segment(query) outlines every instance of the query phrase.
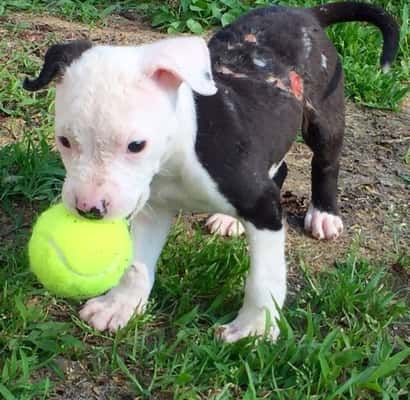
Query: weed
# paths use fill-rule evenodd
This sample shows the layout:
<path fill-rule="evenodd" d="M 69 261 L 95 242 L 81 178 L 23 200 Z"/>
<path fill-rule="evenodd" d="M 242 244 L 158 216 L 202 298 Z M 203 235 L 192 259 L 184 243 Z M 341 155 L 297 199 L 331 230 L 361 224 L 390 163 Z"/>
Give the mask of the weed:
<path fill-rule="evenodd" d="M 62 181 L 65 175 L 65 171 L 56 152 L 51 151 L 48 142 L 43 133 L 39 130 L 29 131 L 23 141 L 5 146 L 0 149 L 0 200 L 6 204 L 9 198 L 16 197 L 27 201 L 53 201 L 61 191 Z"/>

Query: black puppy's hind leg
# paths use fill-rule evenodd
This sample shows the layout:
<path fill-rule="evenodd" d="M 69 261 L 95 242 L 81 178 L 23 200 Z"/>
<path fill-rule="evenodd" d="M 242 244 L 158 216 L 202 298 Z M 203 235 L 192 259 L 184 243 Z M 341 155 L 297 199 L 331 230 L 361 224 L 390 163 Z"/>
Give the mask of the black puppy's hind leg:
<path fill-rule="evenodd" d="M 311 164 L 311 188 L 312 196 L 310 206 L 305 217 L 305 229 L 318 239 L 335 239 L 343 232 L 343 224 L 341 219 L 338 215 L 337 198 L 339 163 L 343 139 L 344 129 L 344 108 L 343 101 L 339 101 L 337 105 L 333 104 L 327 109 L 338 111 L 331 113 L 326 111 L 326 107 L 323 107 L 324 112 L 311 111 L 311 115 L 307 124 L 304 128 L 303 133 L 306 144 L 310 147 L 313 152 L 313 156 Z"/>

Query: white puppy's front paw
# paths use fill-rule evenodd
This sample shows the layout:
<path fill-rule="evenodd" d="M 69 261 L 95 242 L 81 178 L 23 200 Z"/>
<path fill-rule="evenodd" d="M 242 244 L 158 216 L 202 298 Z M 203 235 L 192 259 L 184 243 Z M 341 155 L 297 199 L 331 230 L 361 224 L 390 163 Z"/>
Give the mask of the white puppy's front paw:
<path fill-rule="evenodd" d="M 129 268 L 121 279 L 119 285 L 110 290 L 107 294 L 88 300 L 80 312 L 80 318 L 99 331 L 103 331 L 107 330 L 113 332 L 125 326 L 135 312 L 142 313 L 147 303 L 149 294 L 152 286 L 150 283 L 147 269 L 145 265 L 140 263 L 136 263 Z"/>
<path fill-rule="evenodd" d="M 337 239 L 343 231 L 343 222 L 339 216 L 324 212 L 314 208 L 311 204 L 306 214 L 304 223 L 306 231 L 311 232 L 312 236 L 319 240 L 323 239 L 330 240 Z"/>
<path fill-rule="evenodd" d="M 256 309 L 254 313 L 248 313 L 245 315 L 240 313 L 235 320 L 228 324 L 218 327 L 216 333 L 217 337 L 228 343 L 232 343 L 249 336 L 262 336 L 266 334 L 267 338 L 274 342 L 277 338 L 279 334 L 279 329 L 278 329 L 275 321 L 271 321 L 271 326 L 266 329 L 266 311 L 258 311 Z"/>
<path fill-rule="evenodd" d="M 228 215 L 217 213 L 208 218 L 205 225 L 208 229 L 210 233 L 214 234 L 215 233 L 222 236 L 227 236 L 231 237 L 235 236 L 239 236 L 243 234 L 245 230 L 241 222 L 235 218 Z"/>
<path fill-rule="evenodd" d="M 125 326 L 136 311 L 143 312 L 144 304 L 138 302 L 126 295 L 119 293 L 113 290 L 104 295 L 88 300 L 80 312 L 80 318 L 86 321 L 91 326 L 100 331 L 107 331 L 114 332 Z"/>

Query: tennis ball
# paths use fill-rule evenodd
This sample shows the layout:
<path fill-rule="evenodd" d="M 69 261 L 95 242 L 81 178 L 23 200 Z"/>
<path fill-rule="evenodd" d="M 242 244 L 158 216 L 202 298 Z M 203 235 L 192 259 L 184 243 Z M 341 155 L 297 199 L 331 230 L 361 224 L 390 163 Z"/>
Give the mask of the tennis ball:
<path fill-rule="evenodd" d="M 132 244 L 126 221 L 122 220 L 107 221 L 103 220 L 88 220 L 70 213 L 62 204 L 56 204 L 41 214 L 35 224 L 28 246 L 29 263 L 32 271 L 38 279 L 50 292 L 63 297 L 79 299 L 87 298 L 102 294 L 117 284 L 131 260 L 132 254 Z"/>

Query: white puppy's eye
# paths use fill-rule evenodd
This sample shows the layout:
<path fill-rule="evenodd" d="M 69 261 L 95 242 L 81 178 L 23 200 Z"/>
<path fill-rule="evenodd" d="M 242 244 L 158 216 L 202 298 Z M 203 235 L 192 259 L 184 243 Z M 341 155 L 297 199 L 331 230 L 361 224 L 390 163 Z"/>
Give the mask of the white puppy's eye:
<path fill-rule="evenodd" d="M 71 146 L 70 141 L 66 138 L 68 137 L 63 136 L 59 136 L 58 139 L 61 144 L 65 147 L 67 148 L 71 148 Z"/>
<path fill-rule="evenodd" d="M 146 145 L 146 141 L 144 140 L 140 141 L 134 141 L 129 143 L 128 146 L 128 151 L 132 153 L 136 153 L 140 152 L 144 149 Z"/>

